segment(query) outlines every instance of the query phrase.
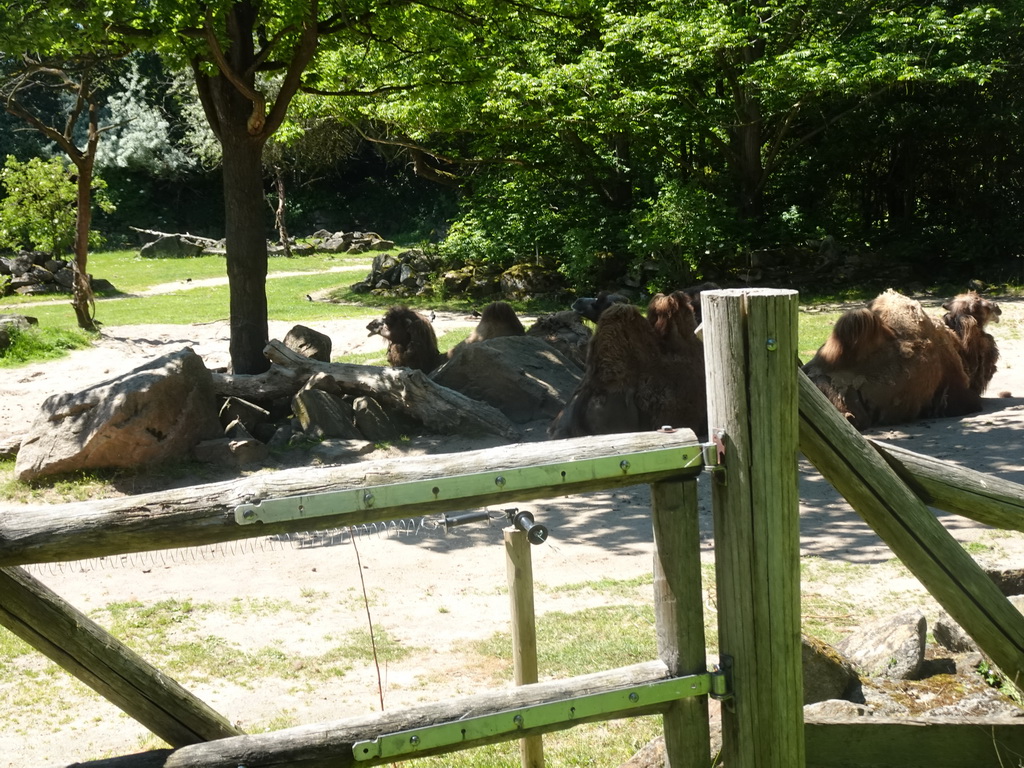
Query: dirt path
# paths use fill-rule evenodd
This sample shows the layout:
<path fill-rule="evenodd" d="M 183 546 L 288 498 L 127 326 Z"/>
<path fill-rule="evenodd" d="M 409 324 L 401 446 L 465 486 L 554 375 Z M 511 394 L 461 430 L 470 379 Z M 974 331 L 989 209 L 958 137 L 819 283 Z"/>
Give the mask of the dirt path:
<path fill-rule="evenodd" d="M 224 651 L 218 669 L 176 674 L 190 689 L 245 730 L 275 728 L 363 714 L 380 708 L 381 682 L 386 708 L 483 690 L 495 684 L 493 662 L 484 667 L 470 644 L 507 628 L 509 614 L 501 523 L 496 522 L 442 532 L 399 533 L 396 528 L 365 530 L 356 539 L 315 537 L 285 541 L 267 539 L 244 545 L 35 568 L 31 571 L 82 611 L 109 627 L 116 606 L 163 606 L 171 615 L 163 647 L 183 642 Z M 600 604 L 649 601 L 649 585 L 609 595 L 582 585 L 649 575 L 652 551 L 647 488 L 637 487 L 526 505 L 551 530 L 549 541 L 533 549 L 538 613 L 575 612 Z M 0 767 L 26 766 L 133 752 L 157 746 L 145 730 L 33 653 L 0 662 Z M 800 466 L 802 556 L 806 570 L 805 599 L 834 596 L 843 601 L 834 621 L 841 628 L 911 601 L 935 610 L 933 603 L 893 561 L 892 553 L 803 460 Z M 934 420 L 871 434 L 918 451 L 1024 483 L 1024 341 L 1024 307 L 1004 302 L 1003 323 L 994 328 L 1003 356 L 990 392 L 1010 391 L 1010 398 L 986 397 L 984 412 L 962 419 Z M 103 379 L 179 347 L 192 345 L 211 368 L 227 363 L 228 326 L 223 322 L 189 326 L 139 326 L 108 328 L 94 348 L 72 353 L 66 361 L 2 372 L 0 380 L 0 437 L 18 429 L 47 395 Z M 1024 567 L 1024 534 L 993 531 L 969 521 L 943 515 L 944 523 L 987 567 Z M 366 630 L 368 612 L 378 634 L 408 653 L 385 663 L 379 675 L 372 663 L 327 661 L 326 653 Z M 383 348 L 383 340 L 366 335 L 364 318 L 313 324 L 331 336 L 338 353 Z M 704 562 L 711 562 L 713 541 L 707 478 L 700 478 Z M 450 452 L 477 447 L 472 440 L 438 440 L 431 450 Z M 468 322 L 464 317 L 441 315 L 439 331 Z M 253 668 L 252 677 L 232 674 L 234 662 Z M 291 324 L 273 324 L 272 333 L 281 339 Z M 0 515 L 17 513 L 16 506 L 0 504 Z M 292 661 L 275 666 L 274 653 Z M 541 439 L 543 424 L 530 437 Z"/>

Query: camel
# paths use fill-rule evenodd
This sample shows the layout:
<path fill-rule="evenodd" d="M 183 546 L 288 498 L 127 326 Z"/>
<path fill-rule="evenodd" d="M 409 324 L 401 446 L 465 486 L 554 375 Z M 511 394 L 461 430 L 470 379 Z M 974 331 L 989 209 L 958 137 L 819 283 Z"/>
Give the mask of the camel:
<path fill-rule="evenodd" d="M 699 436 L 706 433 L 706 393 L 703 346 L 694 333 L 696 325 L 692 303 L 683 291 L 658 294 L 649 301 L 647 318 L 630 303 L 612 302 L 600 313 L 597 326 L 589 345 L 583 379 L 565 407 L 548 428 L 552 438 L 651 430 L 666 426 L 692 428 Z"/>
<path fill-rule="evenodd" d="M 998 307 L 987 301 L 988 307 L 963 295 L 947 303 L 948 314 L 945 322 L 933 320 L 918 302 L 890 289 L 876 297 L 866 308 L 852 310 L 839 317 L 829 338 L 802 369 L 838 409 L 858 430 L 927 418 L 964 415 L 982 410 L 981 395 L 994 372 L 998 354 L 991 336 L 983 332 L 972 311 L 983 312 L 985 322 L 998 314 Z M 972 367 L 968 360 L 982 361 Z"/>
<path fill-rule="evenodd" d="M 391 307 L 385 315 L 370 322 L 367 326 L 370 335 L 379 334 L 388 341 L 387 359 L 390 366 L 414 368 L 429 373 L 441 365 L 446 358 L 439 352 L 435 333 L 429 319 L 423 315 L 405 306 L 397 305 Z"/>

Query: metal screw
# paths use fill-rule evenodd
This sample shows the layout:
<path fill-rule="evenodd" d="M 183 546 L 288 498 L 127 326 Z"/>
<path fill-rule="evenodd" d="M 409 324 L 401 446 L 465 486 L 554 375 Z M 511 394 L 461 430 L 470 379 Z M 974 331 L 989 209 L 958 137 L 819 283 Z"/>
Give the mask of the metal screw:
<path fill-rule="evenodd" d="M 630 701 L 635 703 L 635 702 L 639 701 L 639 695 L 635 692 L 631 692 L 628 697 Z"/>
<path fill-rule="evenodd" d="M 629 461 L 627 460 L 623 460 L 621 461 L 620 462 L 620 468 L 624 471 L 628 471 L 630 467 L 631 466 Z"/>
<path fill-rule="evenodd" d="M 778 348 L 778 343 L 776 339 L 771 337 L 767 339 L 766 348 L 770 351 L 776 351 Z"/>
<path fill-rule="evenodd" d="M 417 735 L 412 735 L 410 738 L 410 744 L 415 745 L 419 744 L 421 738 Z"/>
<path fill-rule="evenodd" d="M 368 491 L 364 493 L 363 501 L 365 505 L 369 507 L 374 505 L 374 497 L 373 493 Z"/>
<path fill-rule="evenodd" d="M 243 519 L 253 519 L 256 515 L 255 510 L 251 509 L 247 509 L 243 511 Z"/>
<path fill-rule="evenodd" d="M 502 476 L 497 476 L 494 481 L 495 483 L 498 487 L 502 487 L 505 485 L 506 481 L 504 477 Z"/>
<path fill-rule="evenodd" d="M 516 714 L 513 719 L 517 726 L 521 728 L 523 726 L 524 720 L 522 715 Z"/>

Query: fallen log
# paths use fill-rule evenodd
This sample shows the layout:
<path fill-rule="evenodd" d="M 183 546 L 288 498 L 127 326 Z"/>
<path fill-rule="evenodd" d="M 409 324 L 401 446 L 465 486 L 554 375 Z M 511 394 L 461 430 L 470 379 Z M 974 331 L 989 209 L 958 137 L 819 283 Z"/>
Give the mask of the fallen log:
<path fill-rule="evenodd" d="M 520 433 L 507 417 L 494 407 L 437 384 L 421 371 L 410 369 L 320 362 L 296 352 L 277 340 L 271 340 L 264 349 L 265 356 L 274 364 L 289 371 L 302 383 L 315 373 L 323 373 L 331 377 L 345 393 L 371 396 L 386 407 L 400 411 L 423 423 L 427 428 L 442 434 L 495 434 L 511 440 L 519 439 Z"/>
<path fill-rule="evenodd" d="M 215 247 L 220 241 L 213 239 L 195 235 L 188 233 L 169 233 L 151 230 L 130 226 L 129 228 L 141 234 L 149 235 L 156 238 L 169 237 L 176 237 L 193 244 L 204 247 Z"/>

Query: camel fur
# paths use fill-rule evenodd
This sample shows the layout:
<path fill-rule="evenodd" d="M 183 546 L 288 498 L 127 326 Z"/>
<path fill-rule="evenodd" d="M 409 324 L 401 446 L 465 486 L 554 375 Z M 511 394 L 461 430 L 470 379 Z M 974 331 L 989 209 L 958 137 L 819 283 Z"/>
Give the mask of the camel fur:
<path fill-rule="evenodd" d="M 395 305 L 382 317 L 371 321 L 367 326 L 370 335 L 379 334 L 388 341 L 387 359 L 390 366 L 411 368 L 430 373 L 444 361 L 444 356 L 439 352 L 435 332 L 428 318 L 406 306 Z"/>
<path fill-rule="evenodd" d="M 847 419 L 860 430 L 926 418 L 964 415 L 982 410 L 981 394 L 987 381 L 984 370 L 972 378 L 964 362 L 979 345 L 977 318 L 965 312 L 973 305 L 966 300 L 954 305 L 960 297 L 950 302 L 951 319 L 944 322 L 933 320 L 918 302 L 891 289 L 877 296 L 866 308 L 851 310 L 840 317 L 827 340 L 803 370 Z M 995 345 L 993 340 L 989 351 L 981 351 L 981 357 L 994 373 Z M 965 330 L 960 335 L 956 329 L 957 325 Z"/>
<path fill-rule="evenodd" d="M 650 302 L 646 319 L 634 305 L 614 302 L 602 310 L 588 349 L 584 377 L 566 406 L 549 427 L 549 436 L 556 438 L 658 429 L 663 426 L 691 428 L 700 435 L 706 433 L 707 407 L 703 346 L 694 333 L 696 325 L 689 297 L 680 290 L 668 295 L 658 294 Z"/>

